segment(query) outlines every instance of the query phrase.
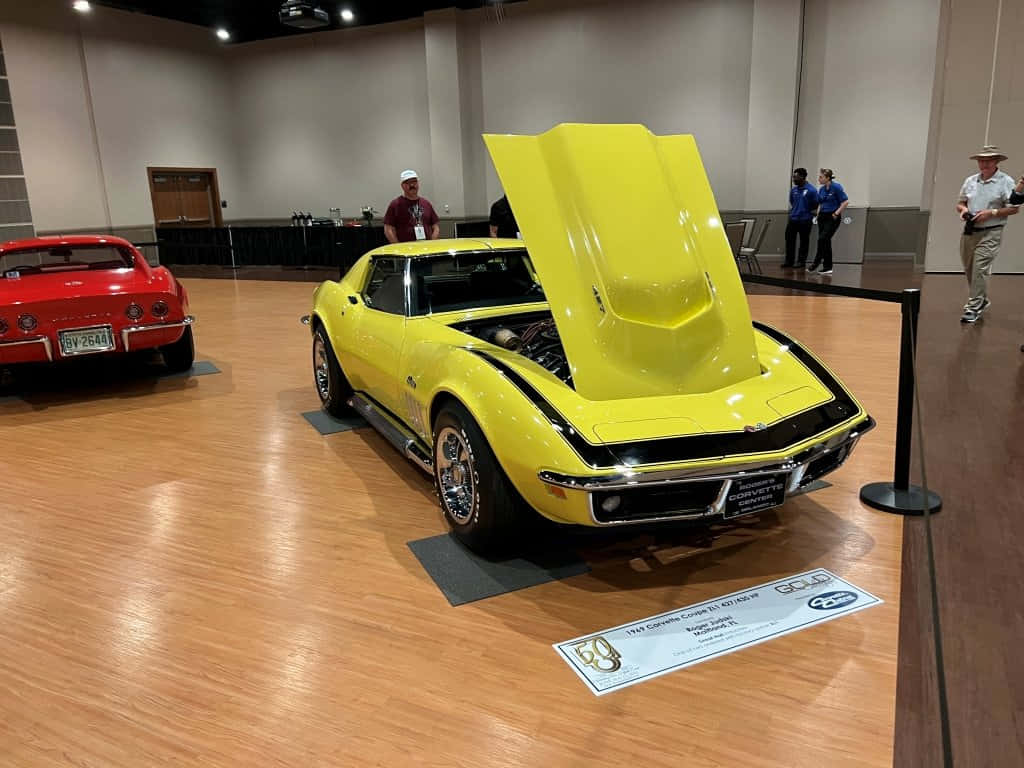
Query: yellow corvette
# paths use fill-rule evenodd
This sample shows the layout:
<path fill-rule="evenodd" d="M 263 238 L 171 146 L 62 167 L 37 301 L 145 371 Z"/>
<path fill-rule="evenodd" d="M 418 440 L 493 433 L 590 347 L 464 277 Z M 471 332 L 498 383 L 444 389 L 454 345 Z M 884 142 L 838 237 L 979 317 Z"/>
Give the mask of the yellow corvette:
<path fill-rule="evenodd" d="M 444 514 L 456 534 L 473 549 L 488 549 L 508 541 L 531 509 L 554 521 L 591 526 L 737 517 L 781 505 L 788 495 L 841 465 L 873 420 L 822 362 L 780 331 L 754 323 L 694 139 L 686 135 L 657 137 L 639 125 L 561 125 L 539 136 L 484 136 L 525 240 L 437 240 L 383 246 L 363 256 L 341 280 L 322 283 L 315 292 L 311 317 L 315 387 L 327 411 L 338 416 L 353 408 L 419 467 L 434 476 Z"/>

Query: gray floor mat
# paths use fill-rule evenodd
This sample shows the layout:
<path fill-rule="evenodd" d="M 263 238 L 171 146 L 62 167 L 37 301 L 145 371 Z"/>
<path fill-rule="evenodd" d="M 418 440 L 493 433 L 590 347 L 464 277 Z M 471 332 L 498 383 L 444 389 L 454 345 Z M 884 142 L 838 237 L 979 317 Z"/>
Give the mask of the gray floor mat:
<path fill-rule="evenodd" d="M 481 557 L 468 550 L 450 533 L 407 543 L 411 550 L 451 604 L 454 606 L 589 572 L 591 567 L 573 552 L 528 554 L 526 558 L 514 558 L 502 561 L 491 561 Z"/>

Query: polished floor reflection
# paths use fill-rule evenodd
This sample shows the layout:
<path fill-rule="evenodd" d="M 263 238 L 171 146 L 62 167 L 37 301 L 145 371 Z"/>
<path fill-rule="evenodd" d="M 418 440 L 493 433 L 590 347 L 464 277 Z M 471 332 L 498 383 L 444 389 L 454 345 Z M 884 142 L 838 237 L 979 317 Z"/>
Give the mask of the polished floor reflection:
<path fill-rule="evenodd" d="M 198 359 L 211 361 L 222 373 L 194 378 L 161 378 L 145 369 L 111 377 L 95 370 L 60 371 L 0 392 L 0 439 L 6 447 L 0 537 L 0 766 L 96 765 L 555 766 L 889 766 L 892 760 L 902 519 L 867 510 L 856 501 L 859 487 L 891 473 L 897 345 L 876 342 L 898 336 L 899 307 L 832 297 L 751 296 L 755 318 L 786 329 L 811 347 L 856 391 L 880 424 L 825 489 L 794 499 L 779 511 L 729 527 L 587 534 L 566 538 L 591 563 L 591 573 L 452 608 L 422 569 L 406 543 L 445 530 L 429 482 L 371 430 L 321 436 L 300 415 L 318 407 L 311 380 L 309 335 L 297 318 L 309 310 L 312 284 L 190 279 Z M 598 698 L 589 693 L 550 647 L 557 642 L 818 566 L 825 567 L 886 600 L 883 605 Z"/>

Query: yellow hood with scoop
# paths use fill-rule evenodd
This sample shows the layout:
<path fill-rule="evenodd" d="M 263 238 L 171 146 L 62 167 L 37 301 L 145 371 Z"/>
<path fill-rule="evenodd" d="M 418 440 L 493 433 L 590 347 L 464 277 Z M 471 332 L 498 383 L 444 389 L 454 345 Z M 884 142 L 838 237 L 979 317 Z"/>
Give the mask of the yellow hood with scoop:
<path fill-rule="evenodd" d="M 748 303 L 695 142 L 691 135 L 655 136 L 642 125 L 562 124 L 538 136 L 488 135 L 484 138 L 552 310 L 579 395 L 591 400 L 708 392 L 760 375 Z"/>

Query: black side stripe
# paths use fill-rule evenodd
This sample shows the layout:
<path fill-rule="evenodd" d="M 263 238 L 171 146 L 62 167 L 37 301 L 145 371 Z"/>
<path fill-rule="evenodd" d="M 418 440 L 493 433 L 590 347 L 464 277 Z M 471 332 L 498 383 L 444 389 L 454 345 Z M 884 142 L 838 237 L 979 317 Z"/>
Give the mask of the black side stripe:
<path fill-rule="evenodd" d="M 750 432 L 742 431 L 725 432 L 596 445 L 589 443 L 533 386 L 506 364 L 482 350 L 470 350 L 499 370 L 529 400 L 538 408 L 585 463 L 595 469 L 677 462 L 780 451 L 839 425 L 856 415 L 858 408 L 849 394 L 828 371 L 824 366 L 798 344 L 774 329 L 755 323 L 756 328 L 781 344 L 788 345 L 791 353 L 832 393 L 834 400 L 774 423 L 763 430 Z M 864 422 L 872 423 L 869 416 Z"/>

